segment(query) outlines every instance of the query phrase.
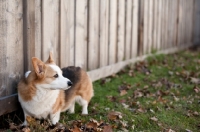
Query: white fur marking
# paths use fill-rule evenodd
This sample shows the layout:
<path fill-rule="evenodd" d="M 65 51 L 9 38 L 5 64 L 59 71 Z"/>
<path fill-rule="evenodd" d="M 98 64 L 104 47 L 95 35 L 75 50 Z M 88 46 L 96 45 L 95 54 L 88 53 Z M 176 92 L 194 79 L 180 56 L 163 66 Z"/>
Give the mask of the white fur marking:
<path fill-rule="evenodd" d="M 25 74 L 25 78 L 29 77 L 28 76 L 31 72 L 32 71 L 27 71 Z"/>
<path fill-rule="evenodd" d="M 38 84 L 36 85 L 42 88 L 51 89 L 56 89 L 65 90 L 71 87 L 68 85 L 68 83 L 70 80 L 64 77 L 63 76 L 61 70 L 58 66 L 54 65 L 48 65 L 54 70 L 55 70 L 58 75 L 58 79 L 57 77 L 55 80 L 48 84 Z"/>
<path fill-rule="evenodd" d="M 88 114 L 88 108 L 87 110 L 88 104 L 89 103 L 80 96 L 76 96 L 76 99 L 75 99 L 77 103 L 81 105 L 82 107 L 82 114 Z"/>
<path fill-rule="evenodd" d="M 45 118 L 51 113 L 53 105 L 55 104 L 57 97 L 58 99 L 59 93 L 61 91 L 57 90 L 52 90 L 42 89 L 37 87 L 36 95 L 35 95 L 31 101 L 26 101 L 26 102 L 22 100 L 20 96 L 18 96 L 19 98 L 19 102 L 20 102 L 22 107 L 25 112 L 25 115 L 27 111 L 28 113 L 28 115 L 33 116 L 40 119 L 41 118 Z"/>
<path fill-rule="evenodd" d="M 68 112 L 71 114 L 75 113 L 75 100 L 73 101 L 72 102 L 69 107 Z"/>
<path fill-rule="evenodd" d="M 60 110 L 58 111 L 54 114 L 50 114 L 50 117 L 53 125 L 54 123 L 54 125 L 59 121 L 60 117 Z"/>

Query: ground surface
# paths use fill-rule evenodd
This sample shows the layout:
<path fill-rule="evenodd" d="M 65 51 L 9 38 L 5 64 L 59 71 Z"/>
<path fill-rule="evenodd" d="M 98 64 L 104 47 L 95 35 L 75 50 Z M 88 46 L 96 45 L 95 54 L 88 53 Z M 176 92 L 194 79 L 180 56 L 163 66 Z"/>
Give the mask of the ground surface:
<path fill-rule="evenodd" d="M 33 119 L 28 119 L 31 125 L 30 128 L 26 128 L 22 129 L 17 127 L 13 124 L 10 124 L 10 128 L 6 131 L 17 130 L 22 130 L 28 132 L 31 130 L 40 131 L 72 131 L 79 132 L 80 130 L 87 131 L 102 131 L 106 132 L 115 131 L 133 131 L 154 132 L 158 131 L 171 132 L 196 132 L 200 131 L 200 50 L 187 50 L 175 54 L 167 55 L 156 55 L 158 56 L 148 58 L 147 60 L 130 65 L 119 73 L 110 77 L 94 82 L 94 87 L 95 95 L 90 104 L 89 109 L 89 115 L 85 116 L 81 116 L 81 108 L 76 104 L 76 114 L 69 114 L 63 113 L 59 125 L 50 128 L 47 121 L 40 122 Z M 8 121 L 12 123 L 12 120 Z"/>

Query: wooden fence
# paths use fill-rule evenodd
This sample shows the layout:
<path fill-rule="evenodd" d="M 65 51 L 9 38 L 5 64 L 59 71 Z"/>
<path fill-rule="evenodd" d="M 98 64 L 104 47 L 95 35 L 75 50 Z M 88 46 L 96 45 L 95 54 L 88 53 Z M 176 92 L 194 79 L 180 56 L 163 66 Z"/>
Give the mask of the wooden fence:
<path fill-rule="evenodd" d="M 134 62 L 139 59 L 143 58 L 152 51 L 169 52 L 181 49 L 199 43 L 200 39 L 200 0 L 1 0 L 0 3 L 0 115 L 10 112 L 17 109 L 19 105 L 17 99 L 16 89 L 18 81 L 23 77 L 25 71 L 32 69 L 31 62 L 31 57 L 35 56 L 43 60 L 47 59 L 49 51 L 53 51 L 56 62 L 61 67 L 72 65 L 80 66 L 87 70 L 93 81 L 110 75 L 116 72 L 129 63 Z"/>

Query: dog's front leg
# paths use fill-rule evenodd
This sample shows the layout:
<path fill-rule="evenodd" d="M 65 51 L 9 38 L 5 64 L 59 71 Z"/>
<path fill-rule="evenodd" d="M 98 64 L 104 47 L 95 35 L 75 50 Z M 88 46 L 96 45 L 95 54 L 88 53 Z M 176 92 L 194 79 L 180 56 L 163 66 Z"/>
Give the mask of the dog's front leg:
<path fill-rule="evenodd" d="M 50 114 L 50 118 L 53 125 L 54 125 L 59 121 L 60 117 L 60 110 L 56 111 L 58 112 L 52 113 Z"/>
<path fill-rule="evenodd" d="M 24 112 L 24 121 L 22 125 L 23 126 L 27 126 L 28 125 L 27 121 L 27 117 L 30 116 L 28 114 Z"/>

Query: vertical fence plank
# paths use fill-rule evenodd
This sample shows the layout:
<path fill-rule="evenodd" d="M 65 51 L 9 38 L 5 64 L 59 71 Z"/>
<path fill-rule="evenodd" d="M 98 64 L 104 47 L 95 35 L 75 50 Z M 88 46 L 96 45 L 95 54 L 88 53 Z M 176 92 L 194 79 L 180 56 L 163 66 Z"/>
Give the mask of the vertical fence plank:
<path fill-rule="evenodd" d="M 162 11 L 162 0 L 157 0 L 158 4 L 158 13 L 157 11 L 158 23 L 157 25 L 158 27 L 157 40 L 156 44 L 157 42 L 157 50 L 160 50 L 161 46 L 161 37 L 162 29 L 161 25 Z"/>
<path fill-rule="evenodd" d="M 74 24 L 74 10 L 75 12 L 74 5 L 74 1 L 68 0 L 61 0 L 60 7 L 61 8 L 60 11 L 61 11 L 60 14 L 60 33 L 60 55 L 59 53 L 60 59 L 60 65 L 61 67 L 65 67 L 70 65 L 74 65 Z"/>
<path fill-rule="evenodd" d="M 41 59 L 42 57 L 42 16 L 41 9 L 42 5 L 40 4 L 42 4 L 41 0 L 35 0 L 35 57 L 37 57 Z"/>
<path fill-rule="evenodd" d="M 24 26 L 23 30 L 24 34 L 23 33 L 24 38 L 23 36 L 24 40 L 23 38 L 24 44 L 24 60 L 25 66 L 24 64 L 25 71 L 29 70 L 33 70 L 32 69 L 31 57 L 35 56 L 35 1 L 24 1 L 23 5 L 24 7 L 24 13 L 23 17 L 24 16 L 23 20 L 24 20 L 23 22 Z"/>
<path fill-rule="evenodd" d="M 139 39 L 138 42 L 139 40 L 137 51 L 138 49 L 138 54 L 140 57 L 143 53 L 144 41 L 144 0 L 140 0 L 138 1 L 139 3 L 139 12 L 138 16 L 139 20 L 138 24 L 139 28 L 138 33 L 139 31 L 138 38 Z M 133 18 L 134 20 L 134 15 Z M 133 44 L 133 39 L 132 42 Z M 133 32 L 132 33 L 133 35 Z"/>
<path fill-rule="evenodd" d="M 175 42 L 176 30 L 176 13 L 177 15 L 176 4 L 177 0 L 173 0 L 175 1 L 171 1 L 171 11 L 172 25 L 171 30 L 172 28 L 171 35 L 171 40 L 172 38 L 171 43 L 171 47 L 174 47 L 175 46 Z"/>
<path fill-rule="evenodd" d="M 109 17 L 109 1 L 107 0 L 101 0 L 100 3 L 100 24 L 99 22 L 100 26 L 100 36 L 99 40 L 100 50 L 100 67 L 106 66 L 108 63 L 108 41 L 109 33 L 108 35 Z"/>
<path fill-rule="evenodd" d="M 7 41 L 6 43 L 7 39 L 6 40 L 7 36 L 7 23 L 10 21 L 7 21 L 7 16 L 6 12 L 7 4 L 7 0 L 3 0 L 5 1 L 0 1 L 0 30 L 1 28 L 0 35 L 0 44 L 1 42 L 0 47 L 0 76 L 1 74 L 0 79 L 0 97 L 2 97 L 6 95 L 6 89 L 7 85 L 6 83 L 7 79 L 6 74 L 7 74 L 5 69 L 7 65 L 6 61 L 6 57 Z"/>
<path fill-rule="evenodd" d="M 163 15 L 164 19 L 164 32 L 163 36 L 164 34 L 163 38 L 164 42 L 163 40 L 163 50 L 167 48 L 168 44 L 168 29 L 169 31 L 168 26 L 168 9 L 169 5 L 168 4 L 168 0 L 165 0 L 164 17 Z"/>
<path fill-rule="evenodd" d="M 87 27 L 88 7 L 88 1 L 86 0 L 76 0 L 76 15 L 75 22 L 76 24 L 75 31 L 76 29 L 75 34 L 75 65 L 78 66 L 79 66 L 86 70 L 87 68 Z"/>
<path fill-rule="evenodd" d="M 162 31 L 161 36 L 161 49 L 163 49 L 165 42 L 164 36 L 166 31 L 165 28 L 165 13 L 166 5 L 165 7 L 166 1 L 167 0 L 162 0 L 162 13 L 161 17 L 162 15 L 161 24 Z"/>
<path fill-rule="evenodd" d="M 148 36 L 147 43 L 148 47 L 147 45 L 148 48 L 147 53 L 151 53 L 153 44 L 152 41 L 153 34 L 152 36 L 153 32 L 153 0 L 147 0 L 149 1 L 149 5 L 147 6 L 149 6 L 148 11 L 148 23 L 147 21 L 148 25 Z"/>
<path fill-rule="evenodd" d="M 175 45 L 178 46 L 179 40 L 179 5 L 180 1 L 179 3 L 180 0 L 176 0 L 176 7 L 175 5 L 176 11 L 176 16 L 175 17 L 176 21 L 175 19 L 176 23 L 175 22 L 176 30 L 175 28 L 176 32 L 174 33 L 176 33 L 176 37 L 174 41 L 175 41 Z"/>
<path fill-rule="evenodd" d="M 23 34 L 24 52 L 24 68 L 25 72 L 28 70 L 32 70 L 33 66 L 32 68 L 31 58 L 33 57 L 37 57 L 41 59 L 41 30 L 42 32 L 41 27 L 41 1 L 39 0 L 35 0 L 37 1 L 23 1 L 23 7 L 24 5 L 23 13 L 24 11 L 23 24 Z"/>
<path fill-rule="evenodd" d="M 131 49 L 130 51 L 131 45 L 131 39 L 132 35 L 131 37 L 132 33 L 131 30 L 133 25 L 132 22 L 132 0 L 127 0 L 126 2 L 126 6 L 125 8 L 126 12 L 125 16 L 126 14 L 125 19 L 126 19 L 125 23 L 126 21 L 125 28 L 125 35 L 126 33 L 125 40 L 125 58 L 126 60 L 130 59 L 131 53 Z"/>
<path fill-rule="evenodd" d="M 177 40 L 177 44 L 178 46 L 182 43 L 181 39 L 182 41 L 182 29 L 181 31 L 182 27 L 182 0 L 179 0 L 178 6 L 179 10 L 177 11 L 179 11 L 178 16 L 178 34 L 177 38 L 178 36 Z"/>
<path fill-rule="evenodd" d="M 99 50 L 98 52 L 99 48 L 99 0 L 90 0 L 89 3 L 89 15 L 88 13 L 89 17 L 89 28 L 88 26 L 89 31 L 88 38 L 89 36 L 88 47 L 89 45 L 88 50 L 88 66 L 89 70 L 92 70 L 98 68 L 99 64 Z"/>
<path fill-rule="evenodd" d="M 141 33 L 138 33 L 140 26 L 139 28 L 137 27 L 141 25 L 138 25 L 138 20 L 139 18 L 140 20 L 139 15 L 138 13 L 139 9 L 140 4 L 139 6 L 139 0 L 133 0 L 133 4 L 132 2 L 133 7 L 131 8 L 133 8 L 132 17 L 132 36 L 131 51 L 131 58 L 136 57 L 138 52 L 138 34 L 139 34 Z M 143 14 L 141 14 L 141 17 L 144 17 L 143 16 Z M 144 31 L 142 31 L 141 34 L 143 34 L 142 32 Z M 143 18 L 140 18 L 142 19 L 143 19 Z"/>
<path fill-rule="evenodd" d="M 42 28 L 42 47 L 42 57 L 43 61 L 46 61 L 48 59 L 49 53 L 51 50 L 53 53 L 54 59 L 57 64 L 59 64 L 59 29 L 59 0 L 44 0 L 42 4 L 42 15 L 43 19 Z"/>
<path fill-rule="evenodd" d="M 124 53 L 125 49 L 124 51 L 125 39 L 125 1 L 123 0 L 118 0 L 118 15 L 117 13 L 118 17 L 117 15 L 118 19 L 118 23 L 117 28 L 118 26 L 117 33 L 118 33 L 117 40 L 117 62 L 119 62 L 123 60 L 124 58 Z"/>
<path fill-rule="evenodd" d="M 168 43 L 168 48 L 171 48 L 172 46 L 172 31 L 173 23 L 172 10 L 172 1 L 170 0 L 168 2 L 168 7 L 169 5 L 168 10 L 168 29 L 169 27 L 168 34 L 168 40 L 169 38 Z"/>
<path fill-rule="evenodd" d="M 148 33 L 149 25 L 148 27 L 149 19 L 149 14 L 148 16 L 149 10 L 149 0 L 148 1 L 144 1 L 144 39 L 143 54 L 144 54 L 148 53 Z"/>
<path fill-rule="evenodd" d="M 152 47 L 153 50 L 156 50 L 156 44 L 157 46 L 156 39 L 157 41 L 157 36 L 158 24 L 157 26 L 158 20 L 158 14 L 157 16 L 158 9 L 158 5 L 157 0 L 153 0 L 153 6 L 154 4 L 153 13 L 153 17 L 152 15 L 153 19 L 153 35 L 152 33 L 153 37 L 152 40 L 153 38 L 152 42 L 153 46 Z"/>
<path fill-rule="evenodd" d="M 200 8 L 198 8 L 200 2 L 198 1 L 200 0 L 195 0 L 194 3 L 194 28 L 193 26 L 194 34 L 193 41 L 196 45 L 199 41 L 199 31 L 200 25 L 199 22 L 200 24 L 199 17 L 200 19 L 200 14 L 199 10 Z"/>
<path fill-rule="evenodd" d="M 0 36 L 0 65 L 0 75 L 1 73 L 0 82 L 0 97 L 4 97 L 16 93 L 17 84 L 24 72 L 23 61 L 23 19 L 22 15 L 23 13 L 23 9 L 22 4 L 23 6 L 22 0 L 18 0 L 14 1 L 10 0 L 3 0 L 5 1 L 0 1 L 0 11 L 1 9 L 0 16 L 0 29 L 1 27 Z"/>
<path fill-rule="evenodd" d="M 186 24 L 186 19 L 184 16 L 182 20 L 183 21 L 182 24 L 182 36 L 183 34 L 182 39 L 183 40 L 182 45 L 185 45 L 186 43 L 186 32 L 185 34 L 186 26 L 185 28 Z M 183 0 L 182 1 L 184 2 L 182 3 L 183 9 L 183 14 L 181 15 L 185 16 L 186 15 L 186 11 L 185 2 L 187 1 Z"/>
<path fill-rule="evenodd" d="M 188 21 L 190 22 L 190 41 L 192 45 L 193 43 L 193 35 L 195 34 L 193 34 L 194 20 L 194 7 L 195 9 L 194 5 L 194 1 L 196 0 L 192 0 L 191 2 L 190 11 L 192 18 L 192 22 Z"/>
<path fill-rule="evenodd" d="M 109 14 L 110 18 L 109 31 L 109 64 L 114 64 L 116 62 L 116 58 L 117 52 L 116 54 L 117 46 L 117 0 L 112 0 L 108 1 L 111 3 L 109 3 L 110 9 L 109 7 L 110 11 L 110 16 Z"/>
<path fill-rule="evenodd" d="M 200 23 L 199 25 L 200 21 L 200 8 L 198 8 L 200 5 L 200 1 L 199 0 L 195 0 L 195 10 L 196 8 L 195 19 L 196 19 L 195 22 L 195 29 L 194 27 L 195 31 L 195 44 L 198 44 L 200 41 Z"/>

